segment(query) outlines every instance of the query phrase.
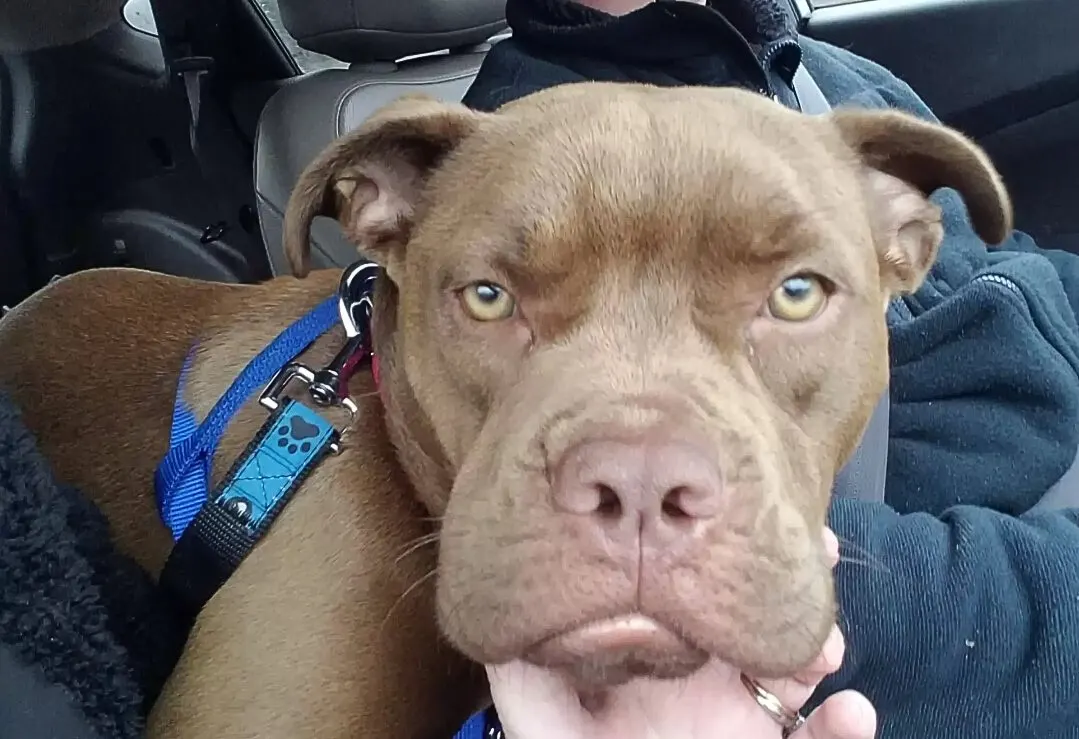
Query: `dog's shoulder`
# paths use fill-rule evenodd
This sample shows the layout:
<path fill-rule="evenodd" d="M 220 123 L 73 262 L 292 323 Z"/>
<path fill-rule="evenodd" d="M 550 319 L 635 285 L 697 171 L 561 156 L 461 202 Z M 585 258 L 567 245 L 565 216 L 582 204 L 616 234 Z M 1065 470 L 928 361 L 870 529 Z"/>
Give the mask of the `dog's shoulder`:
<path fill-rule="evenodd" d="M 142 270 L 111 268 L 82 271 L 51 283 L 16 306 L 0 323 L 0 389 L 13 399 L 61 480 L 84 490 L 105 512 L 121 546 L 152 571 L 158 569 L 171 543 L 157 519 L 150 494 L 154 467 L 168 449 L 169 429 L 181 368 L 192 347 L 199 346 L 202 358 L 213 358 L 197 376 L 204 379 L 206 401 L 215 400 L 246 361 L 244 351 L 254 354 L 279 331 L 336 288 L 337 273 L 314 273 L 306 281 L 284 278 L 255 285 L 224 284 L 163 275 Z"/>
<path fill-rule="evenodd" d="M 189 345 L 198 338 L 230 332 L 231 328 L 258 333 L 258 326 L 279 329 L 332 292 L 337 280 L 333 270 L 313 273 L 308 280 L 280 278 L 253 285 L 211 282 L 127 268 L 100 268 L 75 273 L 49 284 L 14 307 L 0 323 L 0 345 L 65 343 L 78 336 L 104 344 L 137 342 L 141 351 L 153 352 L 153 346 L 180 341 Z"/>

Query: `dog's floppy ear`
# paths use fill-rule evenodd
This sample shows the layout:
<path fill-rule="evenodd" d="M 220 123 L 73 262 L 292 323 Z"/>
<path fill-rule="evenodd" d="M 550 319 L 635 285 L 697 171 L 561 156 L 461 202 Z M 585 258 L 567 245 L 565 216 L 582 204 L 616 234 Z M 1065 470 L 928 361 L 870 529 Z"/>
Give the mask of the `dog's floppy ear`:
<path fill-rule="evenodd" d="M 957 190 L 963 198 L 976 233 L 989 244 L 1000 244 L 1012 231 L 1012 208 L 1009 196 L 993 164 L 980 148 L 957 131 L 895 111 L 838 110 L 829 116 L 847 145 L 855 151 L 865 166 L 865 182 L 874 224 L 884 236 L 885 250 L 882 259 L 887 288 L 895 294 L 916 290 L 933 263 L 943 235 L 940 209 L 926 198 L 939 188 L 948 187 Z"/>
<path fill-rule="evenodd" d="M 484 116 L 461 105 L 444 103 L 425 96 L 411 96 L 401 98 L 378 111 L 360 127 L 331 144 L 304 170 L 292 192 L 284 218 L 284 250 L 294 276 L 303 277 L 309 272 L 310 228 L 315 217 L 322 215 L 336 218 L 351 241 L 370 258 L 381 261 L 389 250 L 408 241 L 414 213 L 428 175 L 468 136 L 476 130 Z"/>

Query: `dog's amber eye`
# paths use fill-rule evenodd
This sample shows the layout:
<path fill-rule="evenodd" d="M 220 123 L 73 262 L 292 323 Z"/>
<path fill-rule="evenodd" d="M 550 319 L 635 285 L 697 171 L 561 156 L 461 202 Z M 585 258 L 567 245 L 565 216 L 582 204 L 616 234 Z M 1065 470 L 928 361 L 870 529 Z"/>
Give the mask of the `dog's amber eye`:
<path fill-rule="evenodd" d="M 827 294 L 821 279 L 811 275 L 799 275 L 787 279 L 772 293 L 768 300 L 767 305 L 770 314 L 779 320 L 791 322 L 802 322 L 814 318 L 822 309 L 827 299 Z"/>
<path fill-rule="evenodd" d="M 508 319 L 514 314 L 516 307 L 515 301 L 508 291 L 496 284 L 488 282 L 478 282 L 466 286 L 460 293 L 461 301 L 465 311 L 474 320 L 485 322 L 498 321 Z"/>

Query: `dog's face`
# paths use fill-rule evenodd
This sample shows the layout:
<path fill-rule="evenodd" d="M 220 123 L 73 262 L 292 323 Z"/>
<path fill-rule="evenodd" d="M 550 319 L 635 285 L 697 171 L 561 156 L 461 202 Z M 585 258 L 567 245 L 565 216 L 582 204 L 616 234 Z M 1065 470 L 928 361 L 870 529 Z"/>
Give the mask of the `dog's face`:
<path fill-rule="evenodd" d="M 583 84 L 547 90 L 488 115 L 426 100 L 402 100 L 335 145 L 309 168 L 292 198 L 285 237 L 297 271 L 304 272 L 309 223 L 317 213 L 335 214 L 358 245 L 385 265 L 388 276 L 377 317 L 390 432 L 425 504 L 442 519 L 438 587 L 439 620 L 447 637 L 468 656 L 487 664 L 522 658 L 567 669 L 584 685 L 614 683 L 636 674 L 680 676 L 714 656 L 760 676 L 787 674 L 815 658 L 836 616 L 821 534 L 834 475 L 856 445 L 887 379 L 886 301 L 920 283 L 941 240 L 940 213 L 924 195 L 945 184 L 964 193 L 979 233 L 995 243 L 1010 230 L 1010 206 L 993 168 L 974 146 L 953 132 L 894 113 L 842 112 L 811 119 L 741 91 Z"/>

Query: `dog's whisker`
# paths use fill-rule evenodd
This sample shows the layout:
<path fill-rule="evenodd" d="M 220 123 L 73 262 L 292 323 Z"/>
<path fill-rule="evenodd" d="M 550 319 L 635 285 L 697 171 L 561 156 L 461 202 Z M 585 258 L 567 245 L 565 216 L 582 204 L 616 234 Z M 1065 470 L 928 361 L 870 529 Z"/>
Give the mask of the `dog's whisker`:
<path fill-rule="evenodd" d="M 406 545 L 402 552 L 395 558 L 394 564 L 397 565 L 410 555 L 424 548 L 438 543 L 440 539 L 440 532 L 434 532 L 419 537 Z"/>
<path fill-rule="evenodd" d="M 433 569 L 420 577 L 415 581 L 399 596 L 388 610 L 380 626 L 380 631 L 383 630 L 390 621 L 397 608 L 413 593 L 437 575 L 437 569 Z"/>
<path fill-rule="evenodd" d="M 431 531 L 414 538 L 403 545 L 402 549 L 406 549 L 417 543 L 429 543 L 432 541 L 436 541 L 440 536 L 440 532 L 435 531 Z"/>
<path fill-rule="evenodd" d="M 881 562 L 870 559 L 863 559 L 841 556 L 839 562 L 846 565 L 859 566 L 878 571 L 882 573 L 889 573 L 890 569 L 883 565 Z"/>
<path fill-rule="evenodd" d="M 861 564 L 878 567 L 883 571 L 887 571 L 882 562 L 872 554 L 869 550 L 854 543 L 844 538 L 839 538 L 840 552 L 839 562 L 843 563 L 856 564 Z M 854 557 L 847 555 L 847 550 L 853 550 Z"/>

